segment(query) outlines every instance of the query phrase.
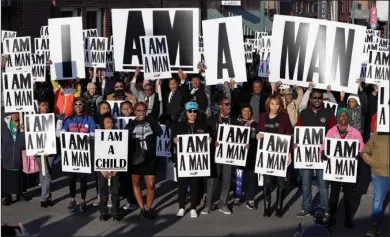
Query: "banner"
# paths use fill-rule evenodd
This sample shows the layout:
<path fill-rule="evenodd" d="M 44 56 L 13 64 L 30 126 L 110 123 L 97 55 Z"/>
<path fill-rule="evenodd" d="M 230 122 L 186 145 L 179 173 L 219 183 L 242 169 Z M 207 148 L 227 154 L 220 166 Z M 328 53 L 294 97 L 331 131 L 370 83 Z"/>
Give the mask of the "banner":
<path fill-rule="evenodd" d="M 3 74 L 3 84 L 2 82 L 3 90 L 3 96 L 5 109 L 5 113 L 20 112 L 34 112 L 34 103 L 33 82 L 31 72 L 8 72 Z"/>
<path fill-rule="evenodd" d="M 85 67 L 105 68 L 106 66 L 107 59 L 106 58 L 106 53 L 108 49 L 108 38 L 104 37 L 87 37 L 84 42 L 85 62 Z"/>
<path fill-rule="evenodd" d="M 15 31 L 9 31 L 1 30 L 1 37 L 2 43 L 5 39 L 12 38 L 16 38 L 17 36 L 17 32 Z"/>
<path fill-rule="evenodd" d="M 62 132 L 61 132 L 60 136 L 61 144 L 62 172 L 83 173 L 92 173 L 91 164 L 91 152 L 89 134 L 87 133 Z"/>
<path fill-rule="evenodd" d="M 32 67 L 31 56 L 32 47 L 31 46 L 31 39 L 28 35 L 28 37 L 23 37 L 7 38 L 2 42 L 3 56 L 5 56 L 5 72 L 30 72 Z"/>
<path fill-rule="evenodd" d="M 95 146 L 94 171 L 103 171 L 126 172 L 128 169 L 128 140 L 129 136 L 128 134 L 128 130 L 118 130 L 100 129 L 96 129 L 95 132 Z"/>
<path fill-rule="evenodd" d="M 42 54 L 43 52 L 45 55 L 45 57 L 48 61 L 50 58 L 50 49 L 49 38 L 44 38 L 40 37 L 42 38 L 34 38 L 34 52 L 38 54 Z"/>
<path fill-rule="evenodd" d="M 150 80 L 172 78 L 170 67 L 169 54 L 167 41 L 166 36 L 140 36 L 142 56 L 143 65 L 144 79 Z"/>
<path fill-rule="evenodd" d="M 171 157 L 171 144 L 170 129 L 166 127 L 167 126 L 162 124 L 160 125 L 163 132 L 161 136 L 157 137 L 156 154 L 156 156 L 161 157 Z"/>
<path fill-rule="evenodd" d="M 325 127 L 294 127 L 294 142 L 297 146 L 294 151 L 294 169 L 323 169 L 325 165 L 322 159 L 320 151 L 321 147 L 324 142 L 325 132 Z"/>
<path fill-rule="evenodd" d="M 215 163 L 231 165 L 236 166 L 246 166 L 246 162 L 247 158 L 248 150 L 247 146 L 249 145 L 250 135 L 250 127 L 238 126 L 220 124 L 218 127 L 217 141 L 220 145 L 216 148 Z"/>
<path fill-rule="evenodd" d="M 255 173 L 266 175 L 282 177 L 286 177 L 287 170 L 288 166 L 288 162 L 290 150 L 290 144 L 291 136 L 269 133 L 263 133 L 264 137 L 258 141 L 258 144 L 256 156 L 256 160 Z"/>
<path fill-rule="evenodd" d="M 24 118 L 25 130 L 26 156 L 46 155 L 57 154 L 56 144 L 55 113 L 48 113 L 46 114 L 26 114 Z"/>
<path fill-rule="evenodd" d="M 364 59 L 363 53 L 365 31 L 367 27 L 357 25 L 325 20 L 281 15 L 274 15 L 271 51 L 271 73 L 269 81 L 274 82 L 280 81 L 284 84 L 303 86 L 307 86 L 309 82 L 315 82 L 316 88 L 326 90 L 327 86 L 331 85 L 333 91 L 342 91 L 357 94 L 358 88 L 355 80 L 360 76 L 361 65 Z"/>
<path fill-rule="evenodd" d="M 324 108 L 329 110 L 333 112 L 335 116 L 337 115 L 338 105 L 339 104 L 328 101 L 323 101 L 324 105 Z"/>
<path fill-rule="evenodd" d="M 165 35 L 167 39 L 169 51 L 169 59 L 171 66 L 171 72 L 177 72 L 180 68 L 185 72 L 191 72 L 198 73 L 197 65 L 199 61 L 199 36 L 200 28 L 199 26 L 200 18 L 199 8 L 136 8 L 134 9 L 112 9 L 112 28 L 114 40 L 114 46 L 115 70 L 120 72 L 125 71 L 134 71 L 138 67 L 143 71 L 143 65 L 140 40 L 139 36 L 160 36 Z"/>
<path fill-rule="evenodd" d="M 389 84 L 390 72 L 389 74 L 390 64 L 390 55 L 389 51 L 380 51 L 374 50 L 376 51 L 370 51 L 369 53 L 369 57 L 367 65 L 366 78 L 365 82 L 369 84 Z"/>
<path fill-rule="evenodd" d="M 32 63 L 33 61 L 32 68 L 32 78 L 34 82 L 45 82 L 46 78 L 46 65 L 47 61 L 44 53 L 33 53 L 32 55 L 31 53 L 32 59 Z"/>
<path fill-rule="evenodd" d="M 207 70 L 205 71 L 206 83 L 208 85 L 213 85 L 222 84 L 226 81 L 230 82 L 231 78 L 238 82 L 247 82 L 247 77 L 245 61 L 245 52 L 243 43 L 242 16 L 234 16 L 232 17 L 228 17 L 202 21 L 204 46 L 204 54 L 207 61 Z"/>
<path fill-rule="evenodd" d="M 378 98 L 377 127 L 377 132 L 383 132 L 390 133 L 389 129 L 390 125 L 389 121 L 390 117 L 390 101 L 389 90 L 390 92 L 389 84 L 382 84 L 379 89 L 378 92 Z"/>
<path fill-rule="evenodd" d="M 82 31 L 82 17 L 69 17 L 67 18 L 52 18 L 48 20 L 50 48 L 50 59 L 52 63 L 50 67 L 51 75 L 51 80 L 66 80 L 80 78 L 85 78 L 85 64 L 83 47 L 84 43 Z"/>
<path fill-rule="evenodd" d="M 323 177 L 324 180 L 340 182 L 356 183 L 357 172 L 358 168 L 358 161 L 355 157 L 359 154 L 359 141 L 357 140 L 330 138 L 325 138 L 325 154 L 328 158 L 328 159 Z"/>
<path fill-rule="evenodd" d="M 177 144 L 177 152 L 178 150 L 177 159 L 178 177 L 210 177 L 210 149 L 209 134 L 192 134 L 190 135 L 179 135 L 177 136 L 179 140 Z"/>

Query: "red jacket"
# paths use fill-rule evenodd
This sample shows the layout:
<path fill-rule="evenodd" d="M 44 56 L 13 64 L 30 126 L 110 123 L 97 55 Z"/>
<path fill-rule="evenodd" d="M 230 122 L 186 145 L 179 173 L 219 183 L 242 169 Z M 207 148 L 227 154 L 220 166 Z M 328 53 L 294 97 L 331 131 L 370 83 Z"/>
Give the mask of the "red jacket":
<path fill-rule="evenodd" d="M 375 113 L 372 117 L 370 125 L 370 129 L 371 133 L 374 133 L 376 131 L 377 125 L 377 113 Z"/>

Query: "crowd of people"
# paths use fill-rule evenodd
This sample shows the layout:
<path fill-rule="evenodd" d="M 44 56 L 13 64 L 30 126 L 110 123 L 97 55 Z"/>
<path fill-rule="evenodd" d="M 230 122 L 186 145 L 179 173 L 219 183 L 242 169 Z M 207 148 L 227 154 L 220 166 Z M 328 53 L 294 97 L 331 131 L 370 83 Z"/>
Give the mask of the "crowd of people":
<path fill-rule="evenodd" d="M 60 131 L 87 133 L 93 138 L 95 129 L 116 129 L 109 101 L 121 101 L 120 110 L 122 117 L 134 117 L 125 128 L 129 131 L 128 172 L 92 172 L 92 174 L 68 173 L 70 200 L 67 210 L 86 212 L 87 181 L 90 174 L 94 177 L 97 197 L 93 205 L 101 208 L 100 220 L 105 221 L 109 219 L 109 206 L 113 221 L 121 220 L 120 197 L 126 198 L 128 203 L 122 208 L 129 211 L 140 209 L 140 218 L 152 219 L 156 217 L 153 206 L 157 168 L 159 164 L 156 154 L 156 139 L 163 133 L 159 124 L 164 124 L 171 129 L 172 151 L 172 162 L 177 166 L 177 156 L 175 149 L 180 134 L 210 134 L 211 157 L 215 156 L 218 126 L 222 124 L 245 126 L 251 129 L 246 167 L 217 164 L 211 158 L 211 177 L 178 178 L 178 216 L 185 216 L 186 210 L 187 192 L 190 197 L 190 218 L 198 218 L 198 207 L 205 206 L 200 213 L 206 215 L 216 209 L 225 214 L 233 213 L 228 204 L 230 190 L 236 185 L 231 181 L 236 169 L 243 169 L 243 194 L 234 194 L 234 208 L 245 203 L 248 209 L 256 209 L 254 201 L 258 175 L 254 172 L 257 141 L 263 138 L 262 132 L 289 135 L 293 135 L 294 126 L 316 126 L 326 128 L 326 137 L 359 140 L 359 159 L 371 166 L 371 174 L 374 190 L 372 213 L 372 226 L 366 235 L 374 236 L 380 233 L 379 229 L 384 199 L 390 188 L 389 160 L 389 135 L 375 132 L 378 87 L 367 85 L 358 80 L 359 94 L 346 96 L 343 92 L 332 92 L 331 87 L 324 91 L 316 89 L 314 83 L 309 83 L 306 92 L 300 87 L 281 87 L 282 83 L 270 83 L 264 78 L 253 78 L 239 85 L 233 80 L 217 86 L 206 86 L 201 74 L 188 75 L 180 70 L 172 79 L 149 81 L 144 79 L 138 68 L 131 77 L 127 74 L 118 74 L 111 78 L 107 78 L 103 69 L 95 75 L 93 69 L 88 69 L 88 78 L 65 81 L 50 81 L 50 74 L 45 83 L 35 83 L 35 90 L 39 113 L 55 112 L 57 136 Z M 276 215 L 281 218 L 284 213 L 284 202 L 288 185 L 295 183 L 301 185 L 302 195 L 301 210 L 296 217 L 310 216 L 313 212 L 312 199 L 312 180 L 316 176 L 320 199 L 320 206 L 325 212 L 323 222 L 331 226 L 336 223 L 337 206 L 341 187 L 344 193 L 345 211 L 345 227 L 353 229 L 352 201 L 356 184 L 336 182 L 328 182 L 323 179 L 323 170 L 304 169 L 294 170 L 292 155 L 296 145 L 291 145 L 287 178 L 264 175 L 264 217 L 272 216 L 271 195 L 275 183 L 276 190 Z M 25 151 L 24 125 L 19 113 L 2 114 L 2 189 L 3 205 L 11 205 L 13 193 L 20 199 L 28 200 L 26 178 L 22 171 L 22 156 Z M 45 175 L 40 171 L 41 207 L 46 208 L 52 205 L 51 185 L 53 168 L 57 155 L 49 155 L 42 160 L 41 156 L 36 157 L 39 167 L 45 166 Z M 339 108 L 336 114 L 324 107 L 324 100 L 338 102 Z M 76 180 L 80 182 L 81 201 L 76 205 Z M 141 177 L 146 185 L 146 201 L 142 198 Z M 322 160 L 328 158 L 322 153 Z M 214 197 L 219 200 L 215 206 Z"/>

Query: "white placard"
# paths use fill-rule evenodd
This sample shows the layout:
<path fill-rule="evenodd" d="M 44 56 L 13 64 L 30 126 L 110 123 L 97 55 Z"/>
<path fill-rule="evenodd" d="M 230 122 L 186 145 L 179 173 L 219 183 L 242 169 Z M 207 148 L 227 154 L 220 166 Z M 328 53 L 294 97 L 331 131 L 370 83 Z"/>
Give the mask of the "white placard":
<path fill-rule="evenodd" d="M 136 118 L 132 116 L 130 117 L 117 117 L 115 122 L 115 127 L 119 129 L 125 129 L 126 126 L 130 120 L 134 120 Z"/>
<path fill-rule="evenodd" d="M 129 137 L 128 134 L 128 130 L 119 130 L 99 129 L 95 129 L 95 146 L 94 171 L 107 171 L 122 172 L 126 172 L 128 168 L 128 141 Z"/>
<path fill-rule="evenodd" d="M 390 50 L 389 39 L 379 38 L 377 38 L 378 47 L 380 51 L 388 51 Z"/>
<path fill-rule="evenodd" d="M 85 62 L 85 66 L 88 67 L 105 68 L 106 66 L 107 61 L 108 39 L 107 37 L 87 37 L 84 42 Z"/>
<path fill-rule="evenodd" d="M 48 26 L 42 26 L 40 30 L 40 34 L 41 38 L 47 38 L 49 37 L 49 33 Z"/>
<path fill-rule="evenodd" d="M 113 51 L 114 51 L 114 45 L 113 36 L 110 36 L 110 49 L 108 50 Z"/>
<path fill-rule="evenodd" d="M 27 37 L 23 37 L 7 38 L 2 42 L 3 50 L 3 54 L 9 54 L 25 52 L 31 52 L 31 37 L 29 36 Z"/>
<path fill-rule="evenodd" d="M 114 51 L 110 50 L 108 51 L 106 51 L 106 75 L 107 77 L 111 77 L 114 76 L 114 72 L 115 66 L 114 61 L 114 57 L 113 55 Z"/>
<path fill-rule="evenodd" d="M 260 42 L 262 37 L 267 36 L 268 36 L 268 32 L 255 32 L 255 48 L 258 49 L 261 47 L 261 42 Z"/>
<path fill-rule="evenodd" d="M 322 161 L 320 150 L 324 140 L 325 134 L 325 127 L 300 127 L 298 126 L 294 128 L 294 142 L 297 146 L 294 152 L 294 169 L 323 169 L 326 163 Z"/>
<path fill-rule="evenodd" d="M 135 9 L 113 9 L 111 14 L 112 18 L 112 27 L 114 39 L 114 48 L 115 70 L 120 72 L 125 71 L 134 71 L 138 67 L 143 70 L 141 47 L 139 39 L 140 36 L 151 36 L 166 35 L 169 48 L 169 54 L 172 72 L 177 72 L 180 68 L 185 72 L 191 72 L 198 73 L 197 65 L 200 59 L 198 50 L 200 13 L 198 8 L 137 8 Z"/>
<path fill-rule="evenodd" d="M 3 82 L 2 84 L 4 104 L 6 113 L 17 112 L 34 112 L 34 103 L 33 82 L 31 72 L 8 72 L 2 74 L 3 78 Z"/>
<path fill-rule="evenodd" d="M 366 26 L 362 26 L 332 21 L 293 16 L 275 15 L 273 23 L 273 29 L 271 51 L 271 74 L 269 78 L 270 83 L 280 81 L 285 84 L 302 86 L 306 87 L 310 81 L 316 83 L 316 88 L 325 89 L 331 84 L 333 91 L 342 91 L 357 94 L 358 88 L 356 80 L 360 75 L 361 64 L 364 59 L 363 51 Z"/>
<path fill-rule="evenodd" d="M 390 92 L 389 84 L 382 84 L 379 89 L 378 92 L 378 98 L 377 127 L 377 132 L 384 132 L 389 133 L 389 129 L 390 125 L 389 121 L 390 117 L 390 101 L 389 90 Z"/>
<path fill-rule="evenodd" d="M 31 43 L 31 39 L 28 35 L 28 37 L 24 37 L 6 38 L 2 43 L 3 50 L 3 54 L 5 58 L 5 72 L 30 72 L 32 65 L 31 55 L 32 49 Z"/>
<path fill-rule="evenodd" d="M 245 59 L 246 63 L 252 63 L 253 61 L 253 52 L 254 48 L 253 44 L 245 42 L 244 45 L 245 55 Z"/>
<path fill-rule="evenodd" d="M 264 48 L 260 48 L 262 49 L 258 50 L 259 59 L 258 74 L 259 77 L 268 77 L 269 75 L 269 70 L 270 64 L 269 66 L 271 52 L 268 49 Z"/>
<path fill-rule="evenodd" d="M 236 166 L 246 166 L 246 162 L 247 158 L 248 150 L 247 146 L 249 145 L 250 135 L 250 127 L 238 126 L 220 124 L 218 127 L 217 141 L 220 145 L 216 148 L 215 163 L 231 165 Z"/>
<path fill-rule="evenodd" d="M 171 157 L 171 138 L 170 133 L 171 135 L 171 131 L 170 129 L 166 127 L 167 126 L 162 124 L 160 125 L 163 132 L 161 136 L 157 137 L 156 152 L 156 156 L 161 157 Z"/>
<path fill-rule="evenodd" d="M 282 177 L 286 177 L 287 170 L 288 166 L 288 162 L 290 150 L 290 144 L 291 136 L 269 133 L 263 133 L 264 137 L 258 141 L 258 144 L 256 156 L 255 173 L 266 175 Z"/>
<path fill-rule="evenodd" d="M 110 104 L 111 112 L 112 117 L 115 119 L 122 116 L 121 113 L 121 108 L 120 110 L 121 104 L 125 101 L 105 101 Z"/>
<path fill-rule="evenodd" d="M 263 186 L 264 184 L 264 178 L 262 174 L 257 174 L 258 178 L 258 186 Z"/>
<path fill-rule="evenodd" d="M 50 47 L 49 38 L 44 38 L 40 37 L 42 38 L 34 38 L 34 52 L 39 54 L 44 53 L 47 60 L 50 59 Z"/>
<path fill-rule="evenodd" d="M 369 57 L 367 65 L 366 74 L 366 78 L 365 82 L 371 84 L 384 84 L 388 85 L 389 84 L 390 74 L 389 69 L 390 71 L 390 55 L 389 51 L 380 51 L 374 50 L 376 51 L 369 51 Z"/>
<path fill-rule="evenodd" d="M 80 78 L 85 78 L 85 64 L 83 47 L 84 43 L 82 31 L 82 17 L 69 17 L 67 18 L 53 18 L 48 20 L 50 47 L 50 59 L 52 63 L 50 68 L 51 72 L 51 80 L 66 80 Z"/>
<path fill-rule="evenodd" d="M 96 29 L 85 29 L 87 30 L 82 30 L 83 38 L 83 43 L 85 39 L 91 37 L 99 37 L 98 32 L 98 30 Z"/>
<path fill-rule="evenodd" d="M 150 80 L 172 78 L 171 69 L 170 71 L 169 51 L 166 36 L 140 36 L 143 66 L 144 78 Z"/>
<path fill-rule="evenodd" d="M 177 150 L 178 152 L 177 157 L 177 161 L 178 177 L 209 177 L 211 171 L 210 164 L 211 166 L 210 155 L 210 149 L 209 134 L 192 134 L 190 135 L 179 135 L 177 136 L 179 140 L 177 146 Z"/>
<path fill-rule="evenodd" d="M 206 85 L 213 85 L 222 84 L 226 81 L 233 79 L 237 82 L 247 82 L 247 77 L 245 61 L 245 52 L 243 43 L 242 16 L 235 16 L 233 17 L 228 17 L 202 21 L 204 46 L 204 54 L 207 61 L 207 70 L 205 71 L 206 81 Z"/>
<path fill-rule="evenodd" d="M 1 30 L 1 35 L 2 39 L 1 37 L 2 43 L 5 39 L 12 38 L 16 38 L 17 36 L 17 32 L 15 31 L 9 31 Z"/>
<path fill-rule="evenodd" d="M 61 158 L 62 170 L 63 172 L 82 173 L 90 173 L 92 172 L 90 140 L 88 133 L 60 132 L 61 148 Z"/>
<path fill-rule="evenodd" d="M 46 65 L 47 61 L 44 53 L 33 53 L 32 55 L 31 53 L 32 59 L 32 63 L 33 61 L 32 68 L 32 78 L 34 82 L 45 82 L 46 78 Z"/>
<path fill-rule="evenodd" d="M 335 103 L 328 101 L 323 101 L 324 104 L 324 108 L 329 110 L 329 111 L 333 112 L 335 116 L 336 116 L 338 108 L 338 104 L 336 103 Z"/>
<path fill-rule="evenodd" d="M 169 180 L 176 182 L 177 182 L 177 170 L 175 166 L 170 157 L 167 157 L 166 160 L 166 179 Z"/>
<path fill-rule="evenodd" d="M 351 139 L 329 138 L 325 137 L 324 150 L 324 154 L 329 157 L 350 158 L 354 158 L 358 155 L 359 151 L 359 141 L 357 140 Z"/>
<path fill-rule="evenodd" d="M 46 114 L 26 114 L 24 118 L 25 130 L 26 155 L 29 156 L 44 155 L 57 154 L 56 144 L 55 123 L 55 113 L 48 113 Z"/>

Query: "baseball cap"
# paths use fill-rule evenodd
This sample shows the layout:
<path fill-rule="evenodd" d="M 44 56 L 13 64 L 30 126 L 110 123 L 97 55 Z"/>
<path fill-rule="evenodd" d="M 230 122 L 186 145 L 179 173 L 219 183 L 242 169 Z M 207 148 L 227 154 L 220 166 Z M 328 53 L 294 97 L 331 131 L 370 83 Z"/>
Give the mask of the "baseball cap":
<path fill-rule="evenodd" d="M 186 111 L 193 110 L 191 109 L 198 110 L 198 104 L 196 102 L 192 101 L 191 101 L 189 102 L 185 105 L 185 106 Z"/>

